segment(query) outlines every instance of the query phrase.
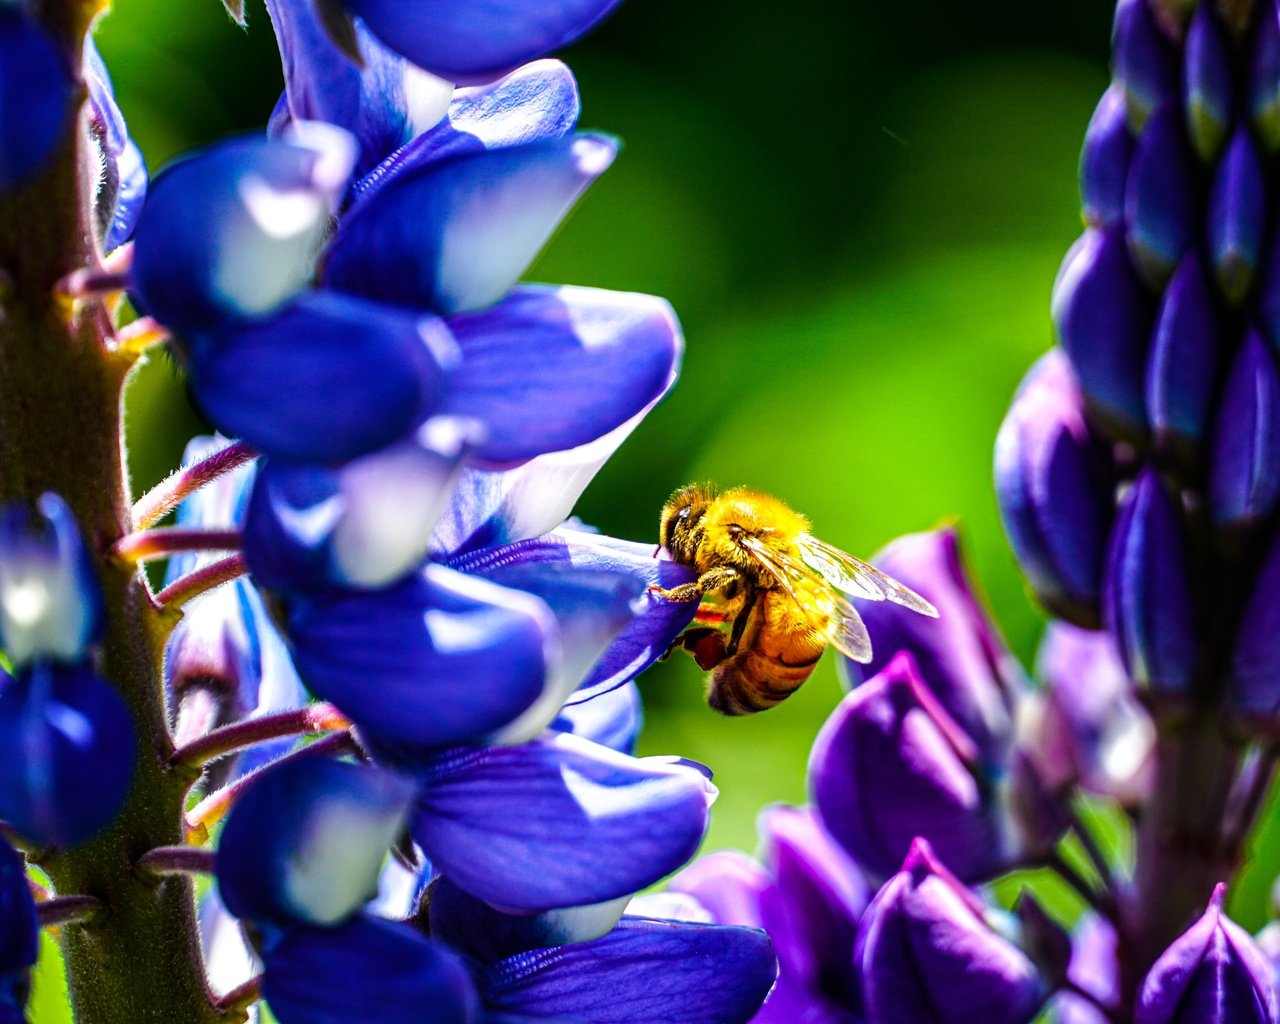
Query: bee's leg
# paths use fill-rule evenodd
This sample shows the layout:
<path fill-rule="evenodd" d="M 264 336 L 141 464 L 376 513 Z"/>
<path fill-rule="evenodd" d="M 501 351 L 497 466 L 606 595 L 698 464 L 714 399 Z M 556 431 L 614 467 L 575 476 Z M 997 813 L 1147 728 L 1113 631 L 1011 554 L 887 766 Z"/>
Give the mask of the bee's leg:
<path fill-rule="evenodd" d="M 740 575 L 737 570 L 729 567 L 717 567 L 705 573 L 694 582 L 667 589 L 655 585 L 648 588 L 650 592 L 656 593 L 668 600 L 682 603 L 701 599 L 706 593 L 727 588 L 738 581 Z"/>
<path fill-rule="evenodd" d="M 756 602 L 758 593 L 753 587 L 746 594 L 742 608 L 735 616 L 729 640 L 726 646 L 725 657 L 731 657 L 736 654 L 746 628 L 750 614 Z"/>
<path fill-rule="evenodd" d="M 709 627 L 695 627 L 687 630 L 674 640 L 663 655 L 663 659 L 668 658 L 677 648 L 687 650 L 702 669 L 709 670 L 717 666 L 726 656 L 723 634 L 717 629 Z"/>

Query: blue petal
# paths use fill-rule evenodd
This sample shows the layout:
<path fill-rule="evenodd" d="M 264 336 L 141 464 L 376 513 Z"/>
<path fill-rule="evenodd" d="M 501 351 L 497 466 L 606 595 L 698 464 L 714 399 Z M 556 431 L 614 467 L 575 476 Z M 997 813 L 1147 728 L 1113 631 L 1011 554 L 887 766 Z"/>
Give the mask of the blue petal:
<path fill-rule="evenodd" d="M 108 253 L 126 242 L 132 237 L 145 202 L 149 181 L 146 165 L 140 149 L 130 140 L 116 160 L 119 183 L 114 206 L 103 244 L 104 251 Z"/>
<path fill-rule="evenodd" d="M 542 694 L 559 639 L 555 620 L 545 604 L 529 595 L 440 567 L 432 566 L 393 588 L 367 593 L 340 593 L 300 604 L 290 612 L 287 629 L 298 670 L 312 691 L 339 706 L 386 755 L 397 751 L 409 757 L 421 749 L 474 741 L 493 733 L 527 710 Z"/>
<path fill-rule="evenodd" d="M 1214 13 L 1209 7 L 1198 7 L 1189 26 L 1185 43 L 1184 82 L 1188 134 L 1199 156 L 1208 164 L 1216 157 L 1230 129 L 1234 105 L 1232 78 L 1232 54 Z"/>
<path fill-rule="evenodd" d="M 225 319 L 269 314 L 297 294 L 313 275 L 316 256 L 330 228 L 331 213 L 347 181 L 355 155 L 352 137 L 339 129 L 315 124 L 284 142 L 253 138 L 225 141 L 163 171 L 153 183 L 136 227 L 131 290 L 145 311 L 180 333 L 210 329 Z"/>
<path fill-rule="evenodd" d="M 1215 526 L 1233 528 L 1256 526 L 1266 521 L 1280 501 L 1280 483 L 1275 470 L 1280 458 L 1280 376 L 1267 345 L 1256 331 L 1248 331 L 1223 384 L 1213 439 L 1207 506 Z"/>
<path fill-rule="evenodd" d="M 101 141 L 103 170 L 95 197 L 95 207 L 103 232 L 102 248 L 106 252 L 112 251 L 130 238 L 145 199 L 149 177 L 141 151 L 129 138 L 123 117 L 115 100 L 110 76 L 91 36 L 85 36 L 83 73 L 89 96 L 88 110 L 90 131 L 93 137 Z"/>
<path fill-rule="evenodd" d="M 521 286 L 500 303 L 485 311 L 449 318 L 448 325 L 461 351 L 461 360 L 441 411 L 482 420 L 489 430 L 480 457 L 499 463 L 522 461 L 541 454 L 575 448 L 598 439 L 642 412 L 665 394 L 675 381 L 683 348 L 681 329 L 668 303 L 652 296 L 573 287 Z"/>
<path fill-rule="evenodd" d="M 287 105 L 290 121 L 324 121 L 346 129 L 354 135 L 361 149 L 355 173 L 365 174 L 393 151 L 437 123 L 446 111 L 452 85 L 421 71 L 384 47 L 357 22 L 356 33 L 364 67 L 358 67 L 334 45 L 316 13 L 313 0 L 268 0 L 267 6 L 281 52 L 286 82 Z"/>
<path fill-rule="evenodd" d="M 677 868 L 692 856 L 705 830 L 715 789 L 698 770 L 660 758 L 634 759 L 575 737 L 559 734 L 526 745 L 457 752 L 438 759 L 424 777 L 414 835 L 434 865 L 462 889 L 488 902 L 514 910 L 537 910 L 597 903 L 641 890 Z"/>
<path fill-rule="evenodd" d="M 1240 127 L 1234 135 L 1218 167 L 1209 196 L 1207 248 L 1219 287 L 1230 304 L 1239 305 L 1248 293 L 1255 277 L 1262 248 L 1267 205 L 1267 187 L 1262 162 L 1247 129 Z"/>
<path fill-rule="evenodd" d="M 488 567 L 515 564 L 600 569 L 628 574 L 642 584 L 645 591 L 641 610 L 614 640 L 570 702 L 579 705 L 630 681 L 664 655 L 695 614 L 697 603 L 668 601 L 646 592 L 651 585 L 670 588 L 692 581 L 696 575 L 687 567 L 656 556 L 650 546 L 563 527 L 541 537 L 476 551 L 450 560 L 450 565 L 468 572 L 486 572 Z"/>
<path fill-rule="evenodd" d="M 399 149 L 353 186 L 355 200 L 370 196 L 396 175 L 443 159 L 484 150 L 492 150 L 561 138 L 576 128 L 580 107 L 577 85 L 567 65 L 550 59 L 531 63 L 490 84 L 457 90 L 444 120 Z"/>
<path fill-rule="evenodd" d="M 1109 227 L 1123 216 L 1124 193 L 1134 142 L 1127 125 L 1124 95 L 1118 87 L 1112 87 L 1101 98 L 1088 127 L 1081 156 L 1080 177 L 1083 210 L 1086 221 L 1093 227 Z"/>
<path fill-rule="evenodd" d="M 113 156 L 119 155 L 128 143 L 127 128 L 122 114 L 114 96 L 114 88 L 107 68 L 91 35 L 85 37 L 82 72 L 88 94 L 90 126 L 101 132 L 106 152 Z"/>
<path fill-rule="evenodd" d="M 520 277 L 583 192 L 613 162 L 617 141 L 602 135 L 581 135 L 462 155 L 450 160 L 413 166 L 398 173 L 348 212 L 326 253 L 323 274 L 326 285 L 344 291 L 447 313 L 483 308 L 500 298 Z"/>
<path fill-rule="evenodd" d="M 35 906 L 28 883 L 23 859 L 4 839 L 0 838 L 0 990 L 4 989 L 5 979 L 23 973 L 36 962 L 39 933 Z"/>
<path fill-rule="evenodd" d="M 551 728 L 578 736 L 626 754 L 633 754 L 643 723 L 643 711 L 638 686 L 631 681 L 586 700 L 570 701 L 551 724 Z"/>
<path fill-rule="evenodd" d="M 478 425 L 472 421 L 440 417 L 429 420 L 406 439 L 339 467 L 269 461 L 255 482 L 244 527 L 244 551 L 256 581 L 264 587 L 302 591 L 326 586 L 381 587 L 397 581 L 424 561 L 432 530 L 444 509 L 462 464 L 475 446 Z"/>
<path fill-rule="evenodd" d="M 1126 238 L 1135 264 L 1153 287 L 1161 287 L 1196 238 L 1200 213 L 1197 202 L 1195 157 L 1188 148 L 1180 104 L 1171 101 L 1158 109 L 1150 118 L 1137 143 L 1126 188 L 1125 204 Z"/>
<path fill-rule="evenodd" d="M 512 1015 L 511 1020 L 561 1018 L 588 1024 L 633 1024 L 640 1021 L 661 1021 L 665 1024 L 746 1024 L 759 1008 L 774 981 L 777 966 L 767 934 L 750 928 L 677 923 L 639 918 L 624 918 L 614 931 L 595 941 L 530 952 L 499 962 L 484 973 L 482 984 L 486 1004 Z"/>
<path fill-rule="evenodd" d="M 8 4 L 0 8 L 0 189 L 9 190 L 22 183 L 50 159 L 62 138 L 73 110 L 74 89 L 62 57 L 51 38 L 27 14 L 23 6 Z"/>
<path fill-rule="evenodd" d="M 1113 40 L 1115 81 L 1123 89 L 1127 102 L 1130 123 L 1135 133 L 1142 131 L 1150 115 L 1160 104 L 1178 94 L 1178 62 L 1174 48 L 1157 23 L 1152 4 L 1144 0 L 1117 4 Z"/>
<path fill-rule="evenodd" d="M 475 993 L 465 968 L 456 958 L 406 924 L 363 915 L 333 929 L 298 928 L 290 930 L 266 956 L 262 994 L 280 1024 L 422 1024 L 466 1024 L 474 1020 Z"/>
<path fill-rule="evenodd" d="M 40 663 L 0 687 L 0 818 L 10 823 L 20 835 L 39 843 L 63 847 L 85 842 L 114 819 L 124 802 L 131 783 L 135 745 L 134 730 L 128 709 L 116 689 L 86 668 Z"/>
<path fill-rule="evenodd" d="M 346 6 L 392 49 L 405 55 L 415 64 L 455 81 L 487 78 L 565 46 L 589 30 L 617 4 L 619 0 L 542 0 L 536 4 L 521 0 L 455 0 L 447 4 L 408 4 L 394 0 L 344 0 Z"/>
<path fill-rule="evenodd" d="M 1271 154 L 1280 148 L 1280 19 L 1275 12 L 1269 10 L 1259 18 L 1253 49 L 1247 94 L 1248 111 L 1261 145 Z"/>
<path fill-rule="evenodd" d="M 284 925 L 300 923 L 329 927 L 348 919 L 376 894 L 378 876 L 389 849 L 397 837 L 412 803 L 414 786 L 406 779 L 375 768 L 309 756 L 291 759 L 264 770 L 240 796 L 224 828 L 217 853 L 217 874 L 220 894 L 231 914 L 257 922 Z"/>
<path fill-rule="evenodd" d="M 398 441 L 437 404 L 445 386 L 445 367 L 454 353 L 438 322 L 411 312 L 325 292 L 305 293 L 270 319 L 237 323 L 198 338 L 191 351 L 190 384 L 196 403 L 222 432 L 242 438 L 268 456 L 299 461 L 339 463 Z"/>

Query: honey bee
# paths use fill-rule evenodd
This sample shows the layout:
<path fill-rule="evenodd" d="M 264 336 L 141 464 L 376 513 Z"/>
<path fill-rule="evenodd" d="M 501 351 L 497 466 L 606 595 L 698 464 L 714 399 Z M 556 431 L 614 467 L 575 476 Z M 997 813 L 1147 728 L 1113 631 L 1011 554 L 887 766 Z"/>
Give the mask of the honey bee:
<path fill-rule="evenodd" d="M 710 485 L 693 484 L 676 491 L 661 510 L 660 545 L 677 562 L 695 569 L 698 580 L 670 589 L 650 588 L 670 601 L 702 601 L 693 626 L 672 644 L 688 650 L 702 669 L 712 671 L 707 694 L 708 705 L 726 715 L 744 715 L 769 709 L 787 698 L 807 679 L 828 644 L 855 661 L 869 663 L 873 651 L 867 630 L 849 597 L 890 601 L 932 618 L 939 614 L 928 601 L 874 567 L 812 536 L 807 519 L 771 495 L 739 486 L 718 494 Z"/>

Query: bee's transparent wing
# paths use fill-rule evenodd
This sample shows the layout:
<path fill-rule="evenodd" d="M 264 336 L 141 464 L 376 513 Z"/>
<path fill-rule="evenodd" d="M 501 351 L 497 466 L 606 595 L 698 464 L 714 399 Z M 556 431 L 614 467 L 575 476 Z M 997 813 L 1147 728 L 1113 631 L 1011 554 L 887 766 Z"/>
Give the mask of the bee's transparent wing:
<path fill-rule="evenodd" d="M 854 661 L 865 664 L 872 660 L 872 649 L 870 637 L 861 618 L 851 602 L 823 576 L 809 567 L 767 547 L 754 537 L 744 537 L 738 542 L 767 571 L 774 577 L 780 587 L 809 617 L 824 623 L 822 631 L 825 642 Z"/>
<path fill-rule="evenodd" d="M 887 600 L 929 617 L 938 617 L 938 612 L 932 604 L 909 588 L 867 563 L 808 534 L 801 534 L 797 540 L 807 566 L 840 591 L 851 596 L 872 600 Z"/>

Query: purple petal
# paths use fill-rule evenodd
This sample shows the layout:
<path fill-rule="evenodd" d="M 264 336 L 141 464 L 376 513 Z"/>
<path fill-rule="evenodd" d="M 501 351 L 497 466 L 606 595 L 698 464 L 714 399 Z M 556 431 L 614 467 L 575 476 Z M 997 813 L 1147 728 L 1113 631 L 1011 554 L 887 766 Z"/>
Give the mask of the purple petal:
<path fill-rule="evenodd" d="M 1280 375 L 1267 345 L 1256 331 L 1249 331 L 1236 356 L 1223 388 L 1213 440 L 1208 497 L 1209 512 L 1216 526 L 1234 529 L 1254 527 L 1266 521 L 1280 502 L 1280 478 L 1275 471 L 1280 459 Z"/>
<path fill-rule="evenodd" d="M 260 774 L 238 799 L 222 833 L 217 854 L 217 874 L 220 895 L 230 913 L 260 924 L 294 925 L 298 923 L 332 927 L 349 918 L 376 894 L 378 877 L 387 853 L 403 826 L 414 796 L 414 784 L 403 778 L 375 768 L 316 757 L 302 757 L 283 761 Z"/>
<path fill-rule="evenodd" d="M 673 386 L 683 349 L 683 337 L 673 311 L 665 301 L 651 296 L 574 287 L 521 286 L 494 307 L 478 313 L 451 317 L 447 323 L 461 351 L 461 364 L 455 372 L 442 411 L 483 421 L 489 429 L 480 457 L 499 463 L 519 462 L 541 454 L 575 448 L 603 437 L 652 405 Z"/>
<path fill-rule="evenodd" d="M 1190 687 L 1195 657 L 1195 633 L 1189 562 L 1181 514 L 1153 468 L 1145 469 L 1124 500 L 1112 536 L 1108 560 L 1106 604 L 1107 625 L 1115 639 L 1130 677 L 1139 685 L 1164 694 L 1185 694 Z"/>
<path fill-rule="evenodd" d="M 1267 5 L 1260 10 L 1253 46 L 1250 78 L 1247 95 L 1249 113 L 1260 143 L 1268 153 L 1274 153 L 1280 146 L 1280 9 Z"/>
<path fill-rule="evenodd" d="M 810 757 L 809 788 L 823 825 L 864 870 L 886 878 L 903 859 L 917 835 L 926 837 L 955 865 L 957 873 L 970 880 L 989 877 L 1009 865 L 1010 853 L 991 785 L 975 774 L 977 749 L 924 684 L 910 655 L 902 652 L 880 674 L 845 697 L 819 733 Z"/>
<path fill-rule="evenodd" d="M 1091 911 L 1082 917 L 1074 932 L 1072 955 L 1068 971 L 1069 979 L 1104 1005 L 1119 1005 L 1121 998 L 1119 983 L 1117 949 L 1118 937 L 1113 926 Z M 1107 1018 L 1099 1013 L 1089 1001 L 1075 997 L 1074 1002 L 1060 1010 L 1061 1024 L 1107 1024 Z"/>
<path fill-rule="evenodd" d="M 1230 130 L 1234 103 L 1232 76 L 1232 58 L 1225 37 L 1210 6 L 1198 6 L 1190 24 L 1185 42 L 1184 82 L 1187 128 L 1192 143 L 1202 160 L 1209 164 L 1216 157 Z"/>
<path fill-rule="evenodd" d="M 550 726 L 557 731 L 570 733 L 626 754 L 633 754 L 643 722 L 643 713 L 638 686 L 633 682 L 629 682 L 587 700 L 567 703 Z"/>
<path fill-rule="evenodd" d="M 412 758 L 423 749 L 475 741 L 495 732 L 527 710 L 542 695 L 558 642 L 556 622 L 546 605 L 532 596 L 437 566 L 432 566 L 394 587 L 374 592 L 337 593 L 299 604 L 290 614 L 286 628 L 300 675 L 316 694 L 342 708 L 384 755 Z"/>
<path fill-rule="evenodd" d="M 4 1005 L 9 994 L 7 990 L 15 979 L 24 979 L 29 968 L 36 963 L 39 933 L 35 906 L 27 879 L 24 860 L 5 839 L 0 839 L 0 1008 Z"/>
<path fill-rule="evenodd" d="M 407 4 L 398 0 L 344 0 L 346 6 L 392 49 L 405 55 L 416 65 L 455 81 L 488 78 L 569 44 L 606 16 L 619 0 L 544 0 L 537 5 L 519 0 L 459 0 L 446 4 Z"/>
<path fill-rule="evenodd" d="M 1030 1024 L 1048 993 L 1033 964 L 1020 950 L 986 924 L 981 905 L 934 856 L 927 842 L 918 839 L 901 870 L 879 891 L 863 919 L 858 940 L 858 955 L 869 1016 L 879 1024 L 914 1024 L 925 1020 L 942 1024 L 965 1024 L 977 1020 L 990 1024 Z"/>
<path fill-rule="evenodd" d="M 1054 286 L 1052 314 L 1060 343 L 1070 360 L 1078 382 L 1093 413 L 1109 433 L 1121 439 L 1141 439 L 1146 428 L 1144 381 L 1152 312 L 1145 290 L 1133 269 L 1124 240 L 1122 224 L 1104 231 L 1089 229 L 1066 256 Z"/>
<path fill-rule="evenodd" d="M 1151 116 L 1138 139 L 1126 188 L 1125 204 L 1126 238 L 1135 263 L 1153 287 L 1162 286 L 1196 237 L 1197 204 L 1194 157 L 1187 146 L 1180 105 L 1169 101 Z M 1140 1 L 1135 7 L 1146 5 Z"/>
<path fill-rule="evenodd" d="M 930 689 L 951 715 L 977 743 L 987 759 L 998 759 L 1010 737 L 1013 705 L 1025 682 L 1021 670 L 974 591 L 964 565 L 957 532 L 949 528 L 900 537 L 874 556 L 873 563 L 929 600 L 939 611 L 938 619 L 927 618 L 886 602 L 859 602 L 859 611 L 876 643 L 872 661 L 865 667 L 843 658 L 841 664 L 853 686 L 883 671 L 898 651 L 910 652 Z"/>
<path fill-rule="evenodd" d="M 1230 701 L 1236 709 L 1247 716 L 1256 716 L 1266 720 L 1280 712 L 1280 650 L 1280 538 L 1278 536 L 1265 556 L 1241 617 L 1232 654 Z"/>
<path fill-rule="evenodd" d="M 0 9 L 0 96 L 7 97 L 0 115 L 0 189 L 8 191 L 25 182 L 50 159 L 62 138 L 74 108 L 75 88 L 69 76 L 66 63 L 54 42 L 21 5 L 8 5 Z"/>
<path fill-rule="evenodd" d="M 328 292 L 305 293 L 269 319 L 233 324 L 199 338 L 192 348 L 190 384 L 197 405 L 223 433 L 240 437 L 268 456 L 307 462 L 341 462 L 397 442 L 436 407 L 445 387 L 445 367 L 454 355 L 447 333 L 436 319 Z"/>
<path fill-rule="evenodd" d="M 1108 450 L 1092 432 L 1085 419 L 1083 400 L 1063 353 L 1053 349 L 1028 372 L 998 433 L 995 452 L 995 480 L 1001 516 L 1013 548 L 1030 583 L 1042 603 L 1057 614 L 1084 625 L 1097 624 L 1107 537 L 1114 503 L 1114 475 Z"/>
<path fill-rule="evenodd" d="M 1092 227 L 1105 228 L 1117 222 L 1123 215 L 1124 194 L 1134 143 L 1127 124 L 1124 94 L 1119 87 L 1113 86 L 1102 97 L 1093 115 L 1087 130 L 1081 157 L 1080 172 L 1082 202 L 1085 219 Z"/>
<path fill-rule="evenodd" d="M 434 943 L 407 925 L 363 914 L 336 928 L 291 928 L 266 956 L 262 992 L 279 1024 L 347 1024 L 358 1019 L 363 1024 L 420 1024 L 428 1018 L 432 1024 L 467 1024 L 475 1020 L 476 996 L 464 965 L 438 944 Z"/>
<path fill-rule="evenodd" d="M 665 1024 L 747 1024 L 774 982 L 776 968 L 772 948 L 765 932 L 745 928 L 677 923 L 626 917 L 614 931 L 594 941 L 527 953 L 498 963 L 486 971 L 482 983 L 487 1005 L 520 1019 L 564 1018 L 588 1024 L 633 1024 L 640 1021 L 661 1021 Z"/>
<path fill-rule="evenodd" d="M 641 609 L 615 638 L 569 703 L 582 704 L 631 680 L 663 656 L 697 610 L 692 603 L 669 602 L 647 592 L 649 586 L 671 587 L 693 580 L 691 569 L 655 556 L 649 546 L 563 527 L 541 537 L 477 551 L 451 560 L 450 565 L 464 571 L 485 573 L 489 567 L 511 564 L 602 570 L 621 573 L 637 581 L 642 587 Z"/>
<path fill-rule="evenodd" d="M 1135 132 L 1141 131 L 1153 111 L 1164 102 L 1177 95 L 1177 57 L 1169 39 L 1164 35 L 1147 0 L 1134 0 L 1118 5 L 1113 40 L 1115 82 L 1123 89 L 1127 102 L 1130 122 Z"/>
<path fill-rule="evenodd" d="M 674 870 L 691 857 L 703 835 L 715 789 L 699 771 L 659 758 L 635 759 L 562 733 L 519 747 L 499 747 L 453 753 L 435 761 L 425 776 L 414 835 L 434 865 L 462 889 L 488 902 L 513 910 L 538 910 L 602 902 L 640 890 Z"/>
<path fill-rule="evenodd" d="M 761 928 L 759 901 L 763 893 L 772 883 L 770 876 L 758 862 L 738 851 L 723 850 L 701 856 L 671 879 L 667 887 L 669 891 L 690 896 L 708 912 L 713 923 Z"/>
<path fill-rule="evenodd" d="M 1207 237 L 1208 252 L 1219 287 L 1230 304 L 1238 305 L 1248 293 L 1258 267 L 1266 218 L 1267 200 L 1262 166 L 1247 129 L 1243 127 L 1238 128 L 1216 172 L 1209 198 Z"/>
<path fill-rule="evenodd" d="M 585 134 L 493 150 L 485 150 L 405 168 L 384 182 L 347 213 L 325 255 L 323 279 L 329 287 L 395 303 L 425 307 L 444 314 L 481 309 L 500 299 L 526 270 L 555 229 L 590 184 L 612 164 L 618 142 L 604 135 Z"/>

